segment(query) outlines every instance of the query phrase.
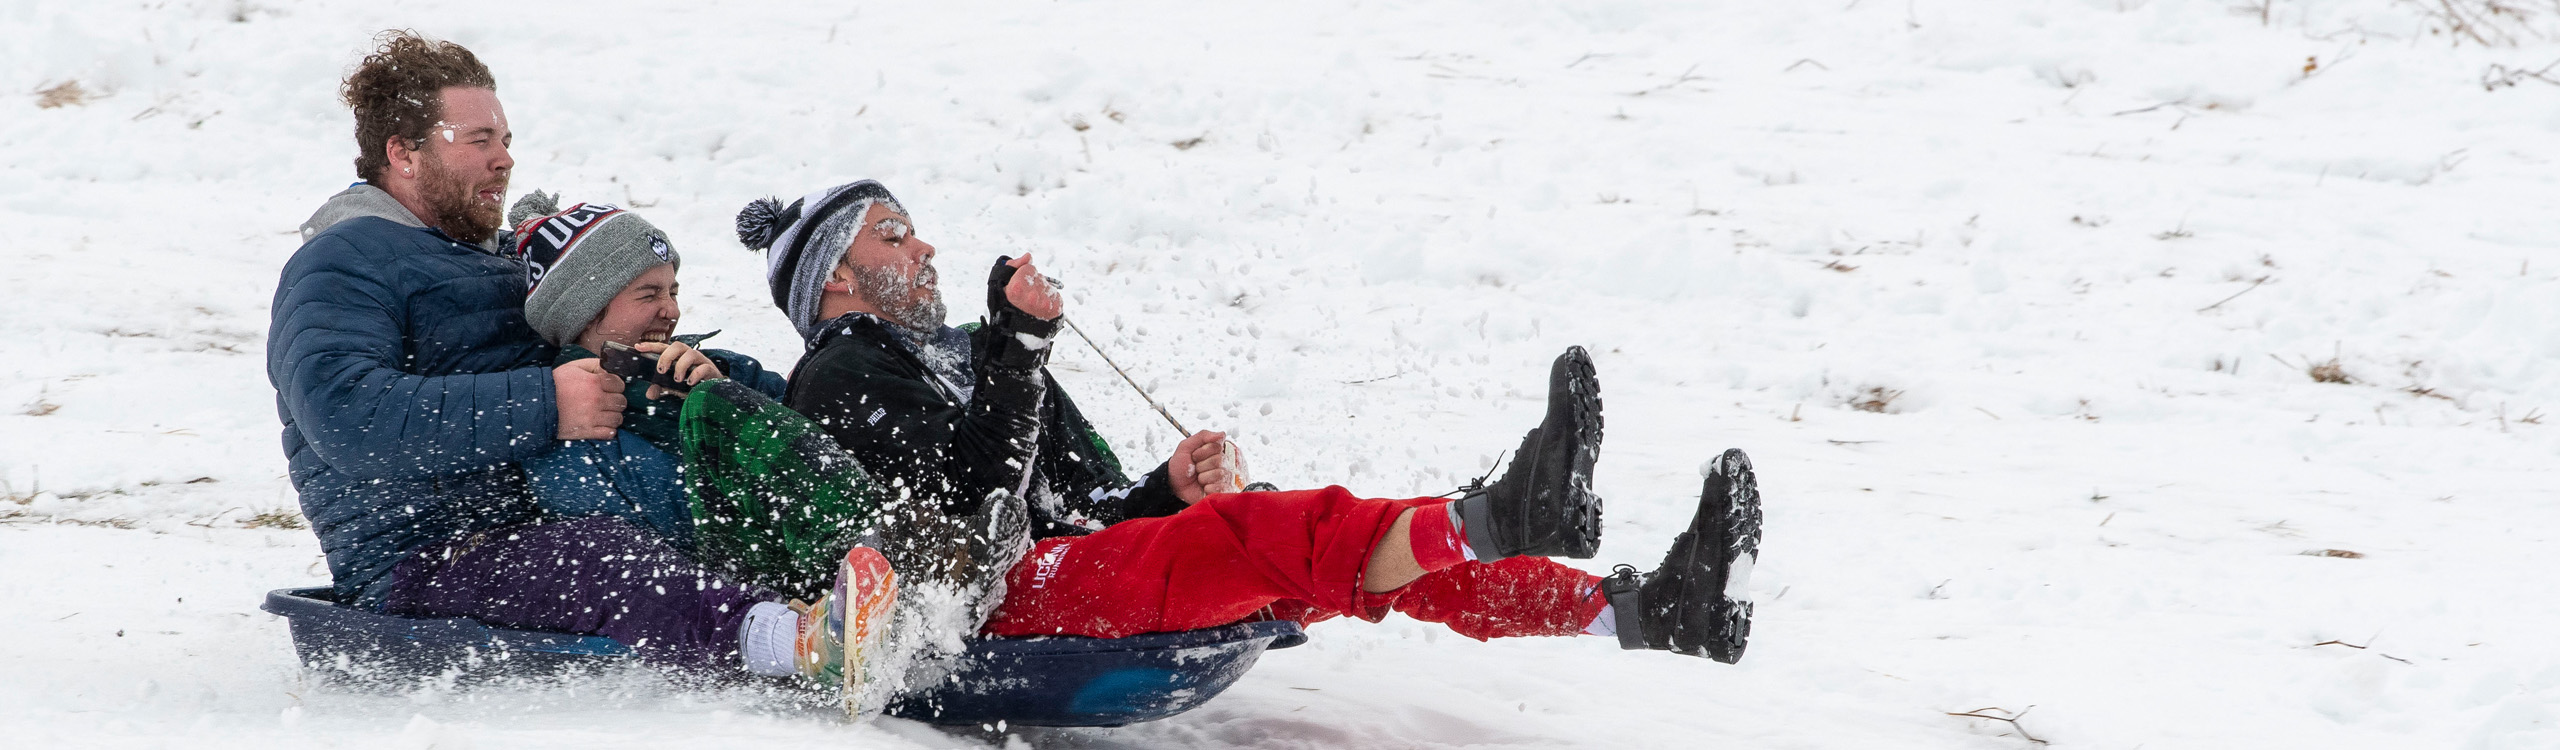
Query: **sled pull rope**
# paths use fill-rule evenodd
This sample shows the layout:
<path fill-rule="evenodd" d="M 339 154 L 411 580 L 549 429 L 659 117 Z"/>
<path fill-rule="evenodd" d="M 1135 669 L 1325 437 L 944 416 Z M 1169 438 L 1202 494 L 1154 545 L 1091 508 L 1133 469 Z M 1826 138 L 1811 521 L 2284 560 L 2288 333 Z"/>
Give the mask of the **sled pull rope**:
<path fill-rule="evenodd" d="M 1186 428 L 1164 407 L 1155 400 L 1100 348 L 1097 343 L 1069 318 L 1061 315 L 1059 319 L 1067 323 L 1068 327 L 1082 340 L 1162 417 L 1178 432 L 1180 438 L 1188 438 L 1192 433 Z"/>

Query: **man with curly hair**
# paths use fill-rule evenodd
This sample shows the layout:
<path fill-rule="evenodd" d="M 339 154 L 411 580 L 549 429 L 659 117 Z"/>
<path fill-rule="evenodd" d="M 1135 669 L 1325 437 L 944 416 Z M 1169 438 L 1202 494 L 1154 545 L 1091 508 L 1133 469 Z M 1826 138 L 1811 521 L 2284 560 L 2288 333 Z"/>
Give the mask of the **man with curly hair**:
<path fill-rule="evenodd" d="M 293 484 L 326 556 L 338 604 L 403 616 L 470 617 L 493 625 L 604 636 L 628 645 L 646 663 L 691 670 L 738 670 L 778 675 L 823 673 L 796 656 L 809 619 L 781 604 L 778 592 L 706 570 L 657 529 L 634 524 L 626 515 L 565 513 L 537 502 L 526 467 L 556 461 L 578 441 L 615 441 L 631 396 L 593 357 L 561 357 L 556 339 L 601 320 L 602 310 L 661 265 L 670 276 L 675 258 L 662 233 L 609 207 L 579 207 L 526 225 L 528 243 L 501 232 L 512 137 L 493 75 L 468 48 L 406 31 L 390 31 L 343 81 L 342 97 L 354 114 L 357 183 L 329 198 L 302 227 L 304 242 L 285 266 L 273 301 L 268 363 Z M 742 639 L 751 611 L 763 613 L 762 639 Z"/>
<path fill-rule="evenodd" d="M 620 383 L 588 360 L 553 367 L 557 349 L 538 336 L 525 317 L 524 265 L 497 248 L 502 201 L 514 163 L 508 152 L 512 138 L 492 73 L 467 48 L 394 30 L 344 80 L 341 94 L 355 116 L 357 183 L 328 199 L 301 228 L 304 242 L 284 267 L 272 306 L 267 373 L 275 389 L 290 477 L 323 548 L 341 603 L 380 608 L 395 584 L 394 569 L 427 551 L 449 549 L 487 531 L 535 520 L 519 462 L 552 449 L 557 440 L 612 439 L 626 401 Z"/>
<path fill-rule="evenodd" d="M 343 220 L 370 214 L 414 228 L 432 229 L 460 242 L 488 248 L 503 220 L 500 206 L 514 163 L 507 150 L 513 141 L 491 72 L 461 45 L 424 38 L 410 32 L 388 32 L 380 38 L 380 47 L 343 82 L 340 96 L 356 115 L 355 136 L 359 150 L 354 163 L 360 181 L 331 199 L 302 229 L 305 240 Z"/>

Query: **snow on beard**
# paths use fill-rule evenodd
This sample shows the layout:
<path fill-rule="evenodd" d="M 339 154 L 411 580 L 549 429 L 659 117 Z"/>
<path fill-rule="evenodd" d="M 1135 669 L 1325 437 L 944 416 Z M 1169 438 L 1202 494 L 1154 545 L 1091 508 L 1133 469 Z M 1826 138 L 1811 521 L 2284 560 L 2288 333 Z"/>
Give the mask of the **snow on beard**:
<path fill-rule="evenodd" d="M 503 212 L 499 204 L 477 200 L 476 194 L 481 186 L 473 184 L 468 176 L 447 168 L 437 158 L 423 158 L 421 162 L 420 196 L 426 201 L 430 215 L 418 218 L 457 240 L 474 244 L 485 242 L 497 232 L 503 221 Z M 493 184 L 503 196 L 505 179 L 501 176 Z"/>
<path fill-rule="evenodd" d="M 855 284 L 863 298 L 874 304 L 884 319 L 914 336 L 929 336 L 943 327 L 947 316 L 947 308 L 938 291 L 938 270 L 928 260 L 920 262 L 912 275 L 899 268 L 870 268 L 851 263 Z M 927 290 L 922 299 L 915 298 L 913 291 L 919 288 Z"/>

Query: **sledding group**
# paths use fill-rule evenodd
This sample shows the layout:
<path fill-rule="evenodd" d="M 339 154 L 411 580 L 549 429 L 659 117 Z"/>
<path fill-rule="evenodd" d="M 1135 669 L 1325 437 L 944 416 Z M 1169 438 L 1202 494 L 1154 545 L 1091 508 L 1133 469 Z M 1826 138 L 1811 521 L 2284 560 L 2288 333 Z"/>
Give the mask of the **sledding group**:
<path fill-rule="evenodd" d="M 1752 609 L 1744 585 L 1758 545 L 1760 512 L 1751 466 L 1738 450 L 1710 462 L 1695 518 L 1655 570 L 1596 576 L 1548 559 L 1596 555 L 1602 502 L 1589 488 L 1604 426 L 1592 360 L 1577 346 L 1553 361 L 1546 411 L 1498 476 L 1445 498 L 1369 499 L 1341 489 L 1249 490 L 1237 449 L 1219 432 L 1197 432 L 1135 480 L 1045 369 L 1065 304 L 1028 255 L 998 261 L 988 276 L 986 317 L 971 327 L 948 327 L 931 246 L 905 206 L 878 182 L 860 181 L 745 207 L 735 227 L 743 244 L 766 255 L 770 297 L 806 346 L 788 377 L 678 331 L 680 256 L 664 232 L 625 208 L 528 196 L 505 214 L 512 140 L 490 71 L 460 45 L 391 32 L 341 85 L 355 118 L 357 184 L 330 198 L 307 222 L 274 296 L 268 355 L 293 485 L 324 550 L 339 602 L 395 615 L 473 618 L 497 626 L 609 636 L 652 664 L 686 671 L 794 676 L 845 690 L 849 707 L 878 707 L 916 669 L 969 635 L 1122 637 L 1277 617 L 1307 623 L 1345 615 L 1375 621 L 1394 610 L 1474 638 L 1584 634 L 1731 663 L 1743 654 Z M 617 378 L 604 367 L 610 357 L 644 362 L 645 377 Z"/>

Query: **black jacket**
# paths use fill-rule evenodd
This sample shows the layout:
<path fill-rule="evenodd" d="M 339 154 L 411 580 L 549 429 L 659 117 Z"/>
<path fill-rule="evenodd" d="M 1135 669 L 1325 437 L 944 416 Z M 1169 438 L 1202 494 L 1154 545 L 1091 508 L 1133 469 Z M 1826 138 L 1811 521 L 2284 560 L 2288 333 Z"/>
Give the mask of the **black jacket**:
<path fill-rule="evenodd" d="M 1035 537 L 1081 534 L 1131 518 L 1169 515 L 1186 507 L 1171 490 L 1165 467 L 1160 465 L 1135 484 L 1126 478 L 1116 457 L 1044 369 L 1045 351 L 1031 350 L 1003 325 L 982 325 L 973 330 L 945 329 L 932 345 L 913 344 L 890 325 L 867 314 L 851 313 L 824 324 L 790 378 L 786 405 L 817 422 L 883 484 L 933 501 L 949 514 L 968 514 L 988 493 L 1001 488 L 1025 495 L 1035 513 Z M 939 375 L 924 356 L 955 356 Z"/>

